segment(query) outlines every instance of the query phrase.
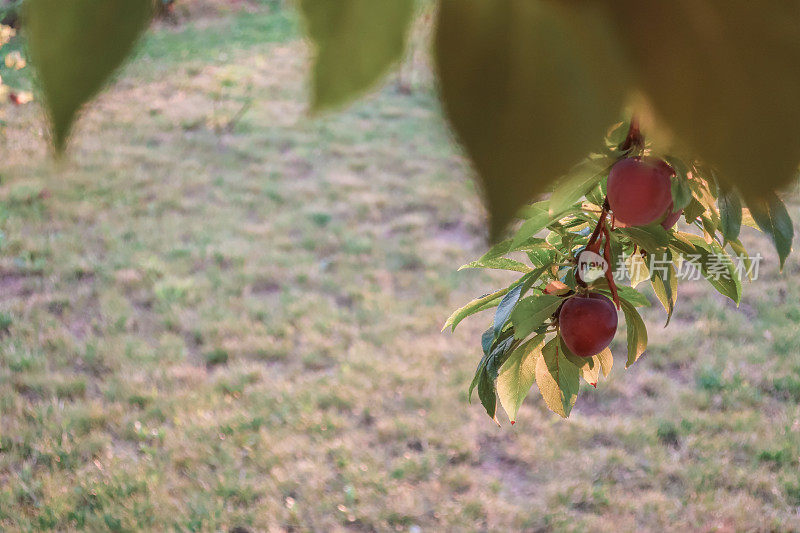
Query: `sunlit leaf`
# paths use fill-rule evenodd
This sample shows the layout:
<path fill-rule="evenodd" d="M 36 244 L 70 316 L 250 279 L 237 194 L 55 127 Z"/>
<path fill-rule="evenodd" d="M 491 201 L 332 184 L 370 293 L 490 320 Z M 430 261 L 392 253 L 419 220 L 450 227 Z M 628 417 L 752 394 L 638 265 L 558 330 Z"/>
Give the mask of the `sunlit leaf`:
<path fill-rule="evenodd" d="M 601 370 L 600 358 L 596 355 L 591 357 L 581 357 L 570 351 L 563 341 L 560 336 L 560 349 L 568 360 L 578 369 L 580 374 L 584 379 L 588 383 L 596 388 Z"/>
<path fill-rule="evenodd" d="M 436 59 L 441 92 L 447 115 L 480 174 L 491 217 L 491 237 L 496 238 L 518 210 L 601 143 L 608 126 L 616 121 L 628 88 L 626 73 L 603 14 L 594 4 L 503 0 L 443 0 L 440 5 L 436 43 Z"/>
<path fill-rule="evenodd" d="M 544 335 L 539 335 L 524 343 L 513 351 L 500 368 L 496 383 L 497 391 L 501 404 L 507 413 L 512 424 L 516 421 L 517 413 L 534 382 L 536 363 L 541 353 L 544 339 Z"/>
<path fill-rule="evenodd" d="M 647 263 L 642 256 L 640 251 L 637 251 L 627 256 L 625 261 L 626 267 L 630 276 L 630 284 L 632 288 L 636 288 L 640 283 L 646 281 L 651 277 L 648 268 Z"/>
<path fill-rule="evenodd" d="M 580 388 L 578 368 L 573 365 L 566 357 L 560 347 L 559 336 L 547 343 L 542 350 L 542 355 L 537 360 L 535 372 L 535 380 L 548 408 L 564 418 L 568 417 L 575 403 Z"/>
<path fill-rule="evenodd" d="M 442 329 L 442 332 L 450 326 L 454 332 L 457 325 L 464 319 L 473 314 L 492 307 L 497 304 L 500 300 L 510 289 L 506 288 L 476 299 L 455 311 L 447 320 Z"/>
<path fill-rule="evenodd" d="M 609 347 L 604 350 L 595 356 L 598 360 L 600 364 L 601 370 L 604 377 L 608 377 L 610 373 L 613 366 L 613 355 Z"/>
<path fill-rule="evenodd" d="M 365 0 L 300 0 L 300 7 L 306 19 L 308 32 L 316 47 L 316 53 L 313 70 L 313 109 L 320 109 L 340 105 L 349 101 L 371 87 L 403 56 L 409 27 L 414 13 L 414 0 L 395 0 L 387 1 Z"/>
<path fill-rule="evenodd" d="M 147 27 L 152 15 L 153 0 L 26 0 L 25 28 L 31 62 L 37 73 L 49 117 L 53 144 L 58 152 L 63 151 L 76 114 L 106 83 L 114 72 L 131 52 L 139 36 Z"/>
<path fill-rule="evenodd" d="M 579 211 L 577 208 L 560 210 L 552 214 L 549 207 L 549 202 L 538 202 L 526 210 L 528 215 L 511 240 L 511 249 L 517 249 L 546 227 L 551 224 L 568 215 L 573 214 Z"/>
<path fill-rule="evenodd" d="M 532 269 L 523 263 L 506 257 L 498 257 L 493 259 L 483 260 L 484 261 L 479 260 L 466 264 L 458 269 L 461 270 L 472 268 L 480 268 L 495 269 L 519 272 L 524 273 L 530 272 Z"/>

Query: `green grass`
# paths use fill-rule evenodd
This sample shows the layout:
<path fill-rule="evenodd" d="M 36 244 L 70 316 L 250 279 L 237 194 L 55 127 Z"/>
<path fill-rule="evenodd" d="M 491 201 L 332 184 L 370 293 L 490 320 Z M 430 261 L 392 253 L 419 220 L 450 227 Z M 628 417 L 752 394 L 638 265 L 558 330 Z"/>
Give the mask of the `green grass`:
<path fill-rule="evenodd" d="M 161 31 L 149 33 L 142 42 L 138 55 L 140 61 L 152 61 L 162 67 L 172 64 L 199 61 L 205 62 L 220 60 L 225 61 L 233 55 L 255 48 L 263 48 L 265 44 L 286 42 L 297 36 L 298 19 L 293 10 L 284 10 L 269 6 L 277 2 L 264 2 L 266 8 L 256 12 L 235 13 L 212 20 L 188 21 L 175 28 L 163 27 Z"/>
<path fill-rule="evenodd" d="M 312 119 L 306 115 L 306 44 L 294 37 L 295 17 L 264 8 L 254 13 L 191 21 L 178 28 L 161 27 L 143 43 L 139 58 L 81 119 L 67 161 L 49 161 L 37 107 L 4 108 L 0 195 L 0 531 L 228 531 L 237 526 L 253 531 L 517 531 L 600 531 L 799 530 L 800 372 L 800 288 L 796 255 L 780 275 L 767 240 L 745 231 L 745 244 L 767 256 L 760 281 L 748 286 L 739 310 L 697 282 L 681 285 L 677 310 L 668 329 L 657 305 L 645 312 L 652 348 L 634 368 L 625 372 L 622 336 L 612 346 L 617 359 L 611 378 L 583 391 L 568 423 L 549 413 L 534 388 L 515 424 L 498 428 L 464 395 L 479 355 L 479 336 L 490 316 L 469 319 L 452 335 L 438 332 L 451 309 L 510 280 L 505 274 L 455 270 L 483 252 L 486 220 L 467 164 L 452 144 L 426 71 L 417 64 L 414 93 L 401 94 L 395 81 L 341 113 Z"/>

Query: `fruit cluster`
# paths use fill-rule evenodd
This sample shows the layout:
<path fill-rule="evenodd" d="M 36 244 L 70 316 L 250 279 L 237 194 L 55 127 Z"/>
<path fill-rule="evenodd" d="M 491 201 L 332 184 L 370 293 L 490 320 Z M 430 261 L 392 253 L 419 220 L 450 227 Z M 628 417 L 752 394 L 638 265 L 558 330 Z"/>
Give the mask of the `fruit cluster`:
<path fill-rule="evenodd" d="M 601 250 L 599 236 L 606 232 L 606 244 L 610 244 L 610 236 L 605 226 L 609 210 L 614 227 L 630 227 L 645 226 L 657 222 L 667 231 L 675 225 L 684 210 L 674 210 L 672 195 L 672 179 L 676 174 L 674 170 L 666 161 L 656 158 L 635 156 L 622 158 L 611 167 L 607 182 L 607 197 L 602 213 L 595 230 L 585 249 L 575 257 L 579 264 L 581 254 L 587 251 L 596 254 Z M 599 293 L 579 292 L 564 302 L 557 314 L 559 331 L 565 345 L 574 354 L 581 357 L 592 357 L 607 348 L 615 336 L 618 318 L 614 303 Z M 610 269 L 606 268 L 606 278 L 618 309 L 619 305 L 615 284 Z M 579 286 L 587 288 L 579 269 L 575 274 Z M 606 264 L 610 263 L 610 258 L 606 257 Z"/>
<path fill-rule="evenodd" d="M 610 132 L 604 152 L 590 156 L 559 181 L 548 199 L 530 205 L 521 215 L 522 221 L 512 236 L 492 247 L 483 257 L 461 268 L 505 269 L 522 274 L 519 279 L 507 287 L 474 300 L 453 313 L 444 326 L 454 329 L 465 317 L 496 307 L 492 326 L 482 335 L 483 354 L 468 393 L 476 389 L 484 408 L 495 421 L 499 401 L 513 422 L 529 389 L 536 383 L 548 408 L 567 418 L 577 398 L 581 376 L 592 387 L 611 370 L 614 359 L 609 347 L 617 331 L 619 310 L 625 316 L 627 344 L 627 368 L 638 360 L 647 348 L 647 330 L 637 308 L 651 305 L 649 299 L 635 288 L 647 282 L 666 312 L 668 325 L 677 301 L 677 267 L 691 260 L 715 289 L 738 304 L 742 293 L 742 282 L 733 260 L 750 261 L 738 235 L 743 224 L 764 230 L 775 243 L 782 265 L 790 249 L 794 229 L 783 204 L 775 195 L 743 207 L 738 193 L 717 180 L 715 173 L 700 162 L 655 155 L 642 136 L 635 120 L 627 128 L 620 124 Z M 623 269 L 632 273 L 627 285 L 613 275 Z M 656 261 L 667 268 L 655 268 Z"/>

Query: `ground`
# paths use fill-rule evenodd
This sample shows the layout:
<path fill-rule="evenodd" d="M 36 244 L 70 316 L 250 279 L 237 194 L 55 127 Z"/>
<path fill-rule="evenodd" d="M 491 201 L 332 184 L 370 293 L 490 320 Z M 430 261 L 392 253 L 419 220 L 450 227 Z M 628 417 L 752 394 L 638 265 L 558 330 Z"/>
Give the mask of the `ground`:
<path fill-rule="evenodd" d="M 39 107 L 3 108 L 0 265 L 0 530 L 227 531 L 237 526 L 252 531 L 665 531 L 800 530 L 800 303 L 800 262 L 792 255 L 782 275 L 767 240 L 751 231 L 745 240 L 766 256 L 759 281 L 748 285 L 738 310 L 699 282 L 683 284 L 674 321 L 664 330 L 664 312 L 655 306 L 646 311 L 652 347 L 635 367 L 624 371 L 624 338 L 612 344 L 617 359 L 612 375 L 595 389 L 585 385 L 569 422 L 547 411 L 535 387 L 514 425 L 497 426 L 464 396 L 479 356 L 479 337 L 491 316 L 468 319 L 453 335 L 439 330 L 453 308 L 510 280 L 502 273 L 455 270 L 485 250 L 486 218 L 468 165 L 451 140 L 423 66 L 407 65 L 405 76 L 342 112 L 315 118 L 307 115 L 306 70 L 310 50 L 298 37 L 296 18 L 273 4 L 156 26 L 115 85 L 82 118 L 65 161 L 49 160 Z"/>

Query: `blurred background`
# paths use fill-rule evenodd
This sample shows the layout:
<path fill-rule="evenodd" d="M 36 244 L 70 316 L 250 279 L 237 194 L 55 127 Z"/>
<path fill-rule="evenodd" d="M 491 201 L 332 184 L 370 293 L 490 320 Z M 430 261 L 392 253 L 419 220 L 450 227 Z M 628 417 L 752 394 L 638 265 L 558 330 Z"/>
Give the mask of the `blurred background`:
<path fill-rule="evenodd" d="M 624 371 L 624 337 L 612 344 L 617 361 L 610 378 L 583 390 L 569 422 L 548 412 L 534 387 L 514 426 L 496 427 L 478 404 L 468 405 L 465 393 L 480 356 L 479 339 L 491 316 L 471 317 L 453 334 L 439 332 L 453 308 L 513 280 L 506 272 L 455 271 L 486 249 L 486 217 L 469 168 L 442 119 L 426 57 L 432 13 L 422 10 L 404 66 L 378 91 L 340 113 L 309 117 L 307 81 L 309 50 L 289 1 L 179 0 L 165 9 L 114 87 L 86 110 L 65 160 L 50 159 L 39 103 L 0 109 L 0 531 L 180 531 L 674 531 L 800 530 L 800 264 L 794 254 L 780 275 L 774 250 L 766 238 L 744 228 L 745 245 L 764 256 L 758 281 L 748 284 L 739 309 L 702 282 L 683 283 L 671 325 L 657 304 L 644 312 L 651 338 L 649 351 L 633 369 Z M 12 90 L 31 91 L 27 71 L 2 66 L 0 74 Z M 787 198 L 792 217 L 800 218 L 796 194 Z M 16 36 L 2 51 L 20 50 L 23 42 Z"/>

